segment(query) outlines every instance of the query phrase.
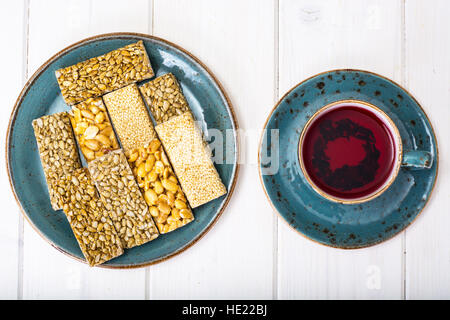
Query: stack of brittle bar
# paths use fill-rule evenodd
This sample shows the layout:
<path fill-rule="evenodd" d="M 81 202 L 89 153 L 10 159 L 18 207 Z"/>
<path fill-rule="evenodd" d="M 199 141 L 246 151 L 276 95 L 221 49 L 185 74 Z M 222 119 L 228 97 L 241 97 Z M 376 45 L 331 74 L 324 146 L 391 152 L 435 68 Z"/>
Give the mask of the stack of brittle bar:
<path fill-rule="evenodd" d="M 124 250 L 147 243 L 162 234 L 175 230 L 195 220 L 192 209 L 223 195 L 227 192 L 211 160 L 209 151 L 195 122 L 192 113 L 175 76 L 169 73 L 138 87 L 136 83 L 153 77 L 154 73 L 143 42 L 139 41 L 100 56 L 57 70 L 56 76 L 64 101 L 71 107 L 70 111 L 43 116 L 32 123 L 47 184 L 52 208 L 56 210 L 62 209 L 89 266 L 96 266 L 123 254 Z M 141 94 L 144 96 L 156 123 L 155 128 Z M 78 148 L 87 163 L 87 168 L 82 168 Z"/>

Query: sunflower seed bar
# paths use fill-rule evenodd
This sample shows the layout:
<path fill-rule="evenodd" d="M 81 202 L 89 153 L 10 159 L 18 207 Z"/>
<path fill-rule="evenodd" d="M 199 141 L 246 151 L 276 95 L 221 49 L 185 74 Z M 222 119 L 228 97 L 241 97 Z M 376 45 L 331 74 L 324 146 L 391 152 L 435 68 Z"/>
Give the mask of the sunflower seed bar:
<path fill-rule="evenodd" d="M 119 145 L 116 138 L 105 107 L 101 98 L 89 98 L 89 99 L 72 107 L 72 109 L 69 114 L 72 125 L 76 137 L 82 153 L 87 161 L 89 161 L 102 156 L 113 150 L 119 149 Z"/>
<path fill-rule="evenodd" d="M 63 98 L 68 105 L 72 105 L 92 97 L 98 97 L 106 93 L 136 82 L 153 77 L 154 73 L 142 41 L 137 42 L 105 54 L 56 71 L 55 74 L 62 93 Z"/>
<path fill-rule="evenodd" d="M 52 207 L 55 210 L 61 209 L 58 204 L 53 183 L 60 180 L 63 175 L 81 167 L 75 140 L 67 111 L 50 115 L 33 120 L 32 124 L 37 143 L 41 162 L 46 180 Z"/>
<path fill-rule="evenodd" d="M 143 244 L 154 239 L 158 236 L 158 232 L 150 214 L 148 207 L 138 187 L 123 151 L 120 149 L 111 152 L 104 156 L 89 162 L 88 166 L 92 177 L 99 191 L 102 200 L 107 210 L 109 211 L 115 227 L 122 241 L 123 247 L 128 248 Z"/>
<path fill-rule="evenodd" d="M 223 195 L 227 192 L 211 160 L 209 151 L 202 138 L 200 131 L 196 126 L 193 118 L 191 112 L 187 112 L 156 126 L 155 128 L 171 162 L 182 188 L 192 208 L 199 206 Z"/>
<path fill-rule="evenodd" d="M 164 122 L 175 116 L 180 115 L 190 110 L 187 102 L 184 96 L 176 78 L 172 73 L 167 73 L 139 87 L 150 108 L 153 116 L 155 119 L 157 124 Z"/>
<path fill-rule="evenodd" d="M 111 117 L 112 122 L 125 152 L 133 150 L 147 144 L 156 137 L 156 133 L 146 107 L 137 86 L 134 84 L 108 94 L 103 97 L 107 108 Z"/>
<path fill-rule="evenodd" d="M 122 244 L 107 210 L 101 201 L 87 169 L 85 168 L 80 168 L 66 175 L 54 184 L 58 191 L 59 204 L 62 208 L 67 218 L 80 247 L 82 252 L 90 266 L 98 265 L 123 254 Z"/>
<path fill-rule="evenodd" d="M 160 233 L 167 233 L 185 225 L 194 220 L 192 212 L 188 205 L 184 194 L 172 169 L 168 159 L 159 140 L 155 138 L 146 146 L 134 150 L 127 155 L 128 161 L 140 188 L 144 195 L 145 200 L 149 206 L 149 211 L 156 223 Z"/>

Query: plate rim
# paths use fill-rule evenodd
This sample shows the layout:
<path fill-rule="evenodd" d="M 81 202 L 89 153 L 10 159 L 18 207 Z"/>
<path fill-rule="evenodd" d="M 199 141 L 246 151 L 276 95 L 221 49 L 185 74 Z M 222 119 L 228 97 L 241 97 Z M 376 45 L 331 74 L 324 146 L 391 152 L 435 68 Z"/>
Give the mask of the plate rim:
<path fill-rule="evenodd" d="M 12 129 L 15 122 L 18 111 L 22 103 L 24 98 L 35 81 L 47 68 L 61 56 L 85 44 L 99 40 L 126 37 L 145 38 L 161 42 L 178 50 L 185 54 L 203 68 L 216 84 L 228 105 L 230 112 L 232 124 L 234 125 L 235 151 L 236 164 L 232 177 L 231 185 L 227 193 L 224 203 L 214 219 L 201 233 L 182 248 L 160 258 L 151 261 L 138 264 L 131 264 L 118 266 L 101 264 L 95 267 L 110 269 L 133 269 L 145 267 L 163 262 L 180 254 L 190 248 L 206 235 L 217 222 L 225 210 L 230 200 L 235 189 L 240 168 L 240 164 L 238 160 L 240 155 L 240 149 L 239 140 L 237 134 L 239 128 L 236 115 L 230 99 L 220 82 L 207 66 L 191 53 L 180 46 L 165 39 L 148 34 L 131 32 L 115 32 L 100 34 L 82 39 L 60 50 L 44 62 L 33 74 L 24 85 L 14 105 L 8 122 L 5 147 L 5 151 L 6 169 L 11 190 L 15 200 L 22 214 L 34 230 L 49 244 L 60 252 L 76 260 L 86 264 L 85 260 L 78 257 L 60 247 L 44 235 L 33 223 L 24 209 L 17 195 L 12 178 L 10 163 L 11 146 L 10 144 Z"/>
<path fill-rule="evenodd" d="M 418 101 L 406 88 L 394 81 L 384 76 L 374 72 L 362 69 L 348 68 L 338 68 L 321 72 L 308 77 L 296 84 L 288 90 L 286 92 L 273 107 L 265 121 L 260 137 L 258 152 L 258 172 L 264 193 L 270 204 L 273 210 L 277 213 L 278 217 L 292 229 L 303 237 L 314 242 L 326 247 L 344 250 L 354 250 L 367 248 L 382 244 L 394 238 L 403 232 L 416 221 L 428 204 L 433 194 L 439 174 L 439 156 L 438 139 L 431 121 L 422 106 Z M 275 206 L 268 194 L 264 181 L 262 177 L 260 156 L 264 134 L 266 128 L 269 121 L 279 106 L 291 92 L 301 85 L 312 79 L 333 72 L 355 72 L 364 73 L 379 77 L 389 82 L 398 87 L 408 94 L 419 107 L 423 113 L 430 126 L 431 131 L 434 137 L 436 152 L 436 172 L 432 187 L 423 206 L 413 219 L 402 229 L 395 233 L 377 242 L 355 246 L 350 246 L 346 247 L 342 246 L 334 245 L 330 243 L 323 243 L 303 233 L 292 226 L 288 222 Z"/>

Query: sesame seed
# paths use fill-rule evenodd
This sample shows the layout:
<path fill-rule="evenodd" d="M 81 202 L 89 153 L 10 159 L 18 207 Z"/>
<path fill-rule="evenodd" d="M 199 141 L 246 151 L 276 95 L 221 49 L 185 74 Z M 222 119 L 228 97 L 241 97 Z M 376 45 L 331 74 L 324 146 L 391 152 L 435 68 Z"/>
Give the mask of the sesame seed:
<path fill-rule="evenodd" d="M 133 84 L 105 95 L 103 98 L 110 115 L 113 124 L 125 152 L 145 145 L 155 138 L 156 138 L 156 134 L 154 130 L 153 125 L 149 116 L 145 105 L 141 97 L 137 86 Z"/>
<path fill-rule="evenodd" d="M 155 128 L 170 160 L 183 190 L 192 208 L 194 208 L 226 194 L 227 191 L 218 174 L 211 160 L 210 153 L 202 138 L 200 130 L 196 127 L 191 112 L 187 112 L 179 116 L 174 117 L 165 122 L 158 124 Z"/>

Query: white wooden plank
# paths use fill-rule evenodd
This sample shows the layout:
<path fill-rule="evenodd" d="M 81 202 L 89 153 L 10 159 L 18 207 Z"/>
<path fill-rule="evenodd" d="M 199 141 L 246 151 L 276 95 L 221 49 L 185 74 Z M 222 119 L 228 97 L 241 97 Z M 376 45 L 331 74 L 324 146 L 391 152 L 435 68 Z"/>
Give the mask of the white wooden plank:
<path fill-rule="evenodd" d="M 145 295 L 145 269 L 117 270 L 93 268 L 76 261 L 54 249 L 44 240 L 26 222 L 25 231 L 24 283 L 24 299 L 143 299 Z"/>
<path fill-rule="evenodd" d="M 274 100 L 274 1 L 209 1 L 205 0 L 185 1 L 154 1 L 154 34 L 178 44 L 191 52 L 206 64 L 222 83 L 234 106 L 240 127 L 254 137 L 247 139 L 247 144 L 242 146 L 242 152 L 246 157 L 246 161 L 241 167 L 237 187 L 227 208 L 218 222 L 205 237 L 187 251 L 161 264 L 151 267 L 150 280 L 150 299 L 176 298 L 196 299 L 257 298 L 272 298 L 273 235 L 273 214 L 260 186 L 256 162 L 258 137 L 266 116 L 272 107 Z"/>
<path fill-rule="evenodd" d="M 0 30 L 5 30 L 2 33 L 2 39 L 4 42 L 0 55 L 1 59 L 4 63 L 2 73 L 7 76 L 0 77 L 0 88 L 2 88 L 0 118 L 0 149 L 2 153 L 1 158 L 4 159 L 4 155 L 7 127 L 12 109 L 25 79 L 24 58 L 24 43 L 26 28 L 26 15 L 24 1 L 16 1 L 12 2 L 2 1 L 0 4 Z M 14 299 L 18 298 L 19 274 L 19 220 L 21 220 L 21 213 L 11 192 L 6 170 L 5 161 L 0 161 L 0 182 L 2 210 L 2 222 L 0 225 L 0 251 L 4 257 L 0 266 L 0 299 Z"/>
<path fill-rule="evenodd" d="M 64 1 L 52 0 L 40 1 L 32 0 L 30 8 L 29 63 L 29 71 L 33 72 L 52 55 L 66 46 L 83 38 L 110 31 L 130 31 L 148 33 L 150 24 L 151 2 L 147 1 L 94 1 L 82 0 Z M 114 270 L 92 269 L 63 255 L 52 248 L 34 232 L 27 223 L 25 230 L 24 259 L 24 298 L 36 299 L 53 298 L 67 299 L 68 298 L 101 299 L 118 298 L 145 298 L 145 269 L 129 270 Z"/>
<path fill-rule="evenodd" d="M 96 34 L 115 32 L 132 32 L 145 33 L 147 34 L 152 32 L 152 0 L 134 0 L 130 1 L 116 0 L 112 1 L 108 0 L 91 0 L 92 12 L 91 10 L 90 25 L 91 33 Z"/>
<path fill-rule="evenodd" d="M 450 113 L 449 102 L 450 98 L 450 23 L 448 17 L 450 13 L 450 2 L 444 0 L 427 2 L 423 1 L 407 0 L 405 10 L 406 30 L 406 55 L 407 87 L 418 100 L 431 120 L 437 135 L 440 157 L 438 178 L 431 199 L 417 220 L 406 232 L 406 298 L 411 299 L 450 299 L 450 238 L 448 234 L 448 228 L 450 221 L 450 149 L 448 142 L 450 138 L 450 129 L 449 125 Z"/>
<path fill-rule="evenodd" d="M 351 0 L 345 1 L 332 0 L 322 1 L 304 0 L 300 1 L 288 0 L 280 0 L 279 17 L 279 86 L 281 95 L 302 80 L 310 76 L 330 69 L 343 68 L 356 68 L 370 70 L 401 81 L 401 2 L 385 0 L 355 1 Z M 383 244 L 370 248 L 348 251 L 324 247 L 300 236 L 283 222 L 279 223 L 278 297 L 284 299 L 303 298 L 307 299 L 384 298 L 398 299 L 402 297 L 402 235 Z"/>

